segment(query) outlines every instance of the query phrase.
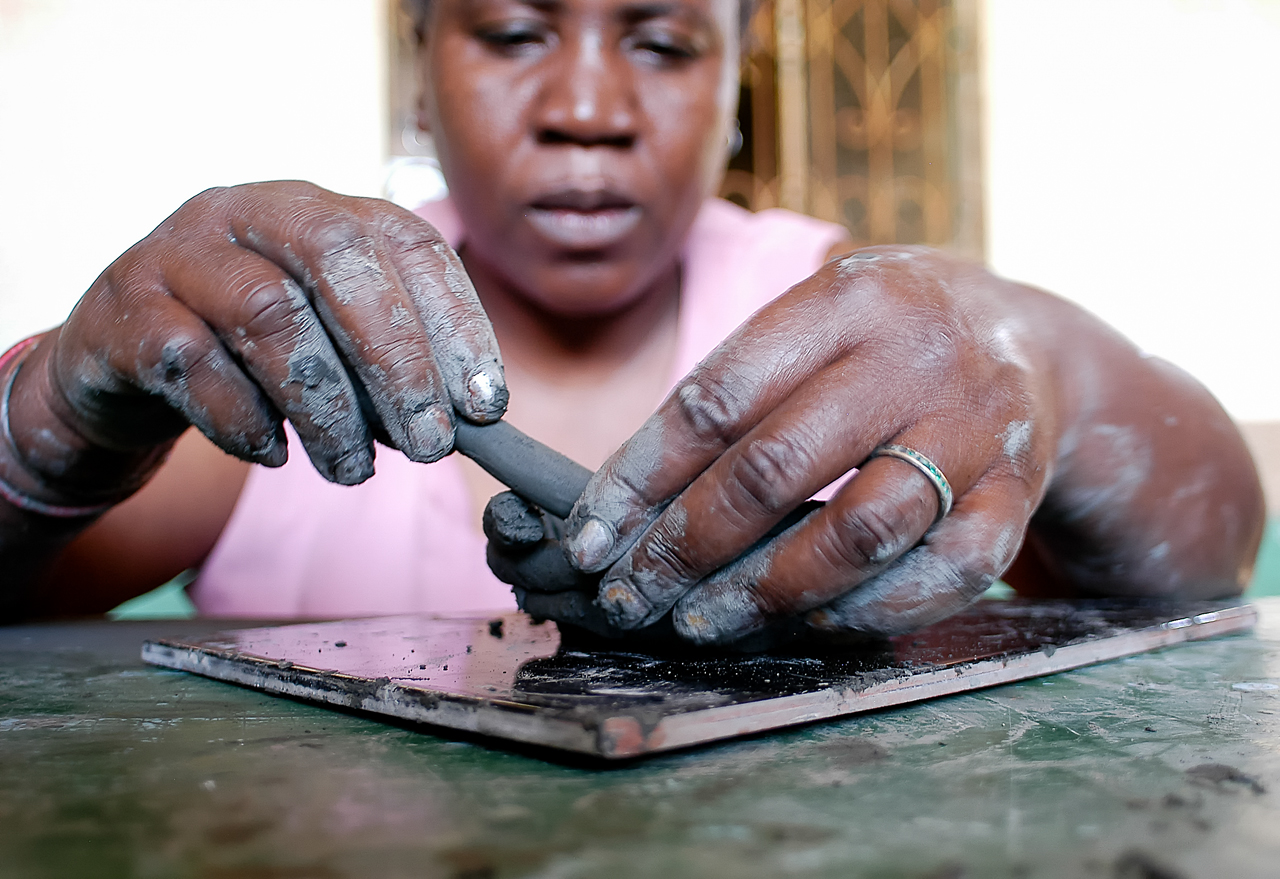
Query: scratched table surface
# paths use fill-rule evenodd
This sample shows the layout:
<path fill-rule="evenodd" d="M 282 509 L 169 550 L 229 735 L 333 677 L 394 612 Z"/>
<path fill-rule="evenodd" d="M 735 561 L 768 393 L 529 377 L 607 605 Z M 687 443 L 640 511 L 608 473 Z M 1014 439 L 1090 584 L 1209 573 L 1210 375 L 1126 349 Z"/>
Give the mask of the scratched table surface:
<path fill-rule="evenodd" d="M 1041 679 L 612 767 L 551 761 L 274 697 L 191 675 L 143 666 L 138 649 L 145 638 L 227 628 L 212 621 L 99 622 L 0 629 L 0 877 L 263 877 L 592 877 L 1009 877 L 1264 877 L 1280 873 L 1280 598 L 1263 598 L 1255 633 L 1169 649 Z"/>

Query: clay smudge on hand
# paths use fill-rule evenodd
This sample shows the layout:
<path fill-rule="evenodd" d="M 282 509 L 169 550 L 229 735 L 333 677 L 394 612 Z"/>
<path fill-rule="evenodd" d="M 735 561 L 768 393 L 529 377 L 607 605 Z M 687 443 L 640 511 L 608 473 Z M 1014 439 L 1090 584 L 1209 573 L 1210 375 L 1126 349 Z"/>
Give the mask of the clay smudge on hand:
<path fill-rule="evenodd" d="M 868 584 L 841 597 L 826 607 L 810 613 L 806 618 L 809 625 L 821 631 L 854 631 L 880 635 L 901 634 L 944 618 L 964 608 L 981 596 L 996 578 L 994 573 L 966 568 L 925 544 L 913 550 Z"/>
<path fill-rule="evenodd" d="M 296 385 L 298 398 L 311 423 L 321 431 L 323 448 L 306 449 L 315 467 L 327 478 L 340 484 L 358 484 L 373 475 L 373 455 L 367 427 L 358 412 L 353 411 L 350 402 L 355 392 L 347 375 L 340 365 L 331 362 L 324 345 L 310 334 L 304 333 L 298 337 L 297 343 L 288 360 L 289 376 L 281 390 L 290 394 L 292 385 Z"/>
<path fill-rule="evenodd" d="M 433 276 L 405 278 L 410 295 L 419 305 L 426 332 L 433 344 L 433 356 L 457 407 L 473 420 L 485 423 L 499 419 L 506 410 L 509 399 L 501 357 L 492 331 L 484 317 L 479 297 L 457 254 L 447 242 L 437 238 L 426 245 L 434 257 L 435 269 Z M 484 342 L 480 351 L 491 351 L 476 363 L 474 350 L 468 340 Z"/>
<path fill-rule="evenodd" d="M 596 476 L 599 487 L 580 500 L 568 517 L 566 548 L 575 565 L 585 572 L 598 572 L 613 564 L 657 518 L 666 507 L 665 503 L 655 506 L 646 505 L 639 495 L 645 491 L 661 466 L 661 453 L 665 446 L 663 426 L 651 421 L 634 434 Z M 631 535 L 629 540 L 619 541 L 621 534 Z"/>
<path fill-rule="evenodd" d="M 390 294 L 393 290 L 393 286 L 378 258 L 375 245 L 372 239 L 366 236 L 360 236 L 344 242 L 339 246 L 323 253 L 319 260 L 322 276 L 330 288 L 336 301 L 343 306 L 350 306 L 362 298 L 371 296 L 378 297 Z"/>
<path fill-rule="evenodd" d="M 648 548 L 670 546 L 672 540 L 678 540 L 687 532 L 687 513 L 681 504 L 667 506 L 661 517 L 643 532 L 643 536 L 612 567 L 600 586 L 598 602 L 614 626 L 627 629 L 646 627 L 665 614 L 680 597 L 694 584 L 681 579 L 680 572 L 674 569 L 666 552 L 646 552 Z M 635 564 L 637 553 L 645 553 L 638 568 Z"/>

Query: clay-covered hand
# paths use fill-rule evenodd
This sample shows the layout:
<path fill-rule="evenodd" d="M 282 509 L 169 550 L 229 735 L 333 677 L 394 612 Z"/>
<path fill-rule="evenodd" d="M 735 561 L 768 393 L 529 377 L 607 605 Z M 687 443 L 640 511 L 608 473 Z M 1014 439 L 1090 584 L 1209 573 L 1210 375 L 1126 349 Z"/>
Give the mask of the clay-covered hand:
<path fill-rule="evenodd" d="M 947 616 L 976 599 L 1013 560 L 1049 479 L 1056 433 L 1053 395 L 1040 354 L 1005 298 L 1011 286 L 980 269 L 923 247 L 872 247 L 833 262 L 753 316 L 682 381 L 647 423 L 595 474 L 567 522 L 566 546 L 576 568 L 603 574 L 597 603 L 614 627 L 644 628 L 671 610 L 676 631 L 695 643 L 730 643 L 775 621 L 800 615 L 812 626 L 883 635 L 904 631 Z M 954 508 L 938 522 L 940 494 L 920 470 L 897 458 L 871 456 L 886 442 L 913 448 L 940 467 L 954 492 Z M 782 518 L 830 483 L 861 467 L 827 502 L 773 539 L 755 546 Z"/>
<path fill-rule="evenodd" d="M 316 469 L 330 482 L 357 484 L 373 474 L 375 435 L 417 461 L 435 461 L 452 448 L 455 410 L 476 421 L 492 421 L 503 414 L 507 395 L 496 340 L 459 259 L 431 225 L 385 201 L 342 196 L 302 182 L 274 182 L 210 190 L 189 200 L 151 234 L 116 260 L 95 282 L 64 325 L 41 344 L 46 401 L 69 434 L 60 441 L 122 451 L 162 445 L 192 424 L 230 454 L 274 467 L 287 459 L 282 420 L 290 421 Z M 56 458 L 56 449 L 31 436 L 30 460 Z"/>
<path fill-rule="evenodd" d="M 488 541 L 486 552 L 489 568 L 500 580 L 512 586 L 519 608 L 539 620 L 555 620 L 562 628 L 566 625 L 609 639 L 641 640 L 649 647 L 684 645 L 666 617 L 637 630 L 616 626 L 596 599 L 601 575 L 577 570 L 563 547 L 565 521 L 508 490 L 490 498 L 483 515 L 483 531 Z M 733 647 L 754 651 L 790 641 L 796 630 L 795 622 L 787 619 L 752 637 L 737 640 Z M 820 504 L 808 502 L 781 521 L 764 540 L 783 530 Z"/>
<path fill-rule="evenodd" d="M 572 566 L 562 544 L 564 520 L 592 475 L 589 469 L 522 433 L 508 422 L 500 421 L 484 426 L 459 422 L 456 435 L 457 449 L 510 488 L 490 498 L 482 515 L 482 528 L 487 539 L 486 556 L 490 569 L 500 580 L 512 586 L 520 608 L 539 620 L 553 619 L 599 635 L 618 636 L 627 634 L 610 626 L 601 609 L 593 603 L 599 575 L 581 573 Z"/>
<path fill-rule="evenodd" d="M 582 573 L 573 567 L 562 545 L 564 521 L 509 491 L 491 497 L 484 511 L 482 522 L 487 541 L 486 554 L 489 567 L 498 578 L 511 586 L 520 609 L 537 619 L 551 619 L 609 638 L 626 636 L 627 632 L 612 625 L 594 599 L 600 575 Z"/>
<path fill-rule="evenodd" d="M 510 491 L 504 491 L 491 498 L 483 512 L 482 527 L 488 542 L 486 550 L 488 566 L 501 581 L 518 588 L 551 595 L 568 591 L 591 592 L 599 579 L 598 575 L 584 574 L 573 567 L 562 545 L 564 521 Z"/>

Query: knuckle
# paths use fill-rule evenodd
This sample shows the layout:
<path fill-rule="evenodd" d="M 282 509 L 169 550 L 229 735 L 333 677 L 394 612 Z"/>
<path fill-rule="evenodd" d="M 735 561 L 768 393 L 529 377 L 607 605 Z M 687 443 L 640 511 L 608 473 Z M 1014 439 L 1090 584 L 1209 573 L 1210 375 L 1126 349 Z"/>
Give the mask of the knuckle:
<path fill-rule="evenodd" d="M 186 384 L 193 371 L 216 356 L 216 348 L 211 338 L 202 337 L 192 332 L 179 331 L 171 334 L 162 342 L 153 373 L 154 380 L 161 386 L 177 386 Z"/>
<path fill-rule="evenodd" d="M 417 337 L 407 334 L 398 334 L 379 338 L 376 345 L 376 361 L 382 371 L 384 377 L 401 376 L 409 379 L 416 384 L 423 384 L 434 387 L 434 362 Z"/>
<path fill-rule="evenodd" d="M 687 553 L 682 533 L 676 533 L 666 525 L 658 523 L 647 534 L 642 544 L 644 575 L 636 577 L 637 583 L 649 587 L 644 591 L 665 592 L 677 585 L 697 579 L 696 566 Z M 633 577 L 640 572 L 635 559 L 633 563 Z"/>
<path fill-rule="evenodd" d="M 934 372 L 954 369 L 959 366 L 972 334 L 957 310 L 955 300 L 946 281 L 928 263 L 928 253 L 916 249 L 906 254 L 865 252 L 862 259 L 846 258 L 840 265 L 840 300 L 855 308 L 860 315 L 873 315 L 893 328 L 892 335 L 909 355 L 908 361 L 921 371 Z M 924 257 L 925 261 L 897 258 L 904 255 L 910 257 Z M 894 247 L 895 251 L 910 249 Z"/>
<path fill-rule="evenodd" d="M 241 302 L 242 326 L 249 335 L 268 337 L 296 330 L 301 315 L 309 311 L 309 304 L 295 286 L 283 280 L 267 280 L 253 283 L 246 289 Z"/>
<path fill-rule="evenodd" d="M 611 520 L 616 519 L 615 514 L 622 510 L 632 511 L 633 509 L 659 503 L 666 499 L 653 496 L 654 492 L 650 490 L 651 473 L 623 465 L 615 460 L 608 461 L 589 483 L 579 504 L 580 512 L 574 513 L 575 519 L 589 515 Z"/>
<path fill-rule="evenodd" d="M 248 184 L 247 186 L 271 191 L 278 190 L 292 197 L 303 199 L 342 200 L 347 198 L 324 188 L 312 182 L 303 180 L 287 180 L 273 183 L 255 184 Z"/>
<path fill-rule="evenodd" d="M 379 338 L 375 348 L 369 349 L 367 355 L 354 358 L 353 366 L 362 379 L 371 386 L 379 389 L 398 403 L 412 410 L 446 401 L 448 394 L 437 372 L 437 366 L 429 350 L 425 349 L 419 339 L 409 336 Z"/>
<path fill-rule="evenodd" d="M 750 440 L 733 460 L 730 470 L 730 477 L 741 493 L 760 510 L 768 514 L 779 514 L 787 511 L 793 503 L 802 475 L 811 471 L 813 460 L 806 446 L 790 438 L 775 436 Z"/>
<path fill-rule="evenodd" d="M 809 608 L 804 607 L 808 600 L 806 596 L 795 594 L 785 585 L 762 576 L 754 571 L 746 571 L 740 577 L 741 587 L 765 617 L 778 617 L 788 615 Z"/>
<path fill-rule="evenodd" d="M 234 199 L 237 204 L 248 206 L 271 204 L 292 206 L 295 211 L 314 204 L 340 203 L 350 197 L 340 195 L 311 182 L 302 180 L 278 180 L 235 185 L 225 188 L 227 199 Z"/>
<path fill-rule="evenodd" d="M 1035 408 L 1035 400 L 1032 391 L 1033 384 L 1028 366 L 983 357 L 975 366 L 974 371 L 978 379 L 978 391 L 975 402 L 975 409 L 992 422 L 1006 426 L 1012 423 L 1029 419 Z"/>
<path fill-rule="evenodd" d="M 141 295 L 160 292 L 162 288 L 161 277 L 147 252 L 150 242 L 145 240 L 136 244 L 111 263 L 91 289 L 111 302 L 120 303 L 131 301 Z"/>
<path fill-rule="evenodd" d="M 837 288 L 837 298 L 854 303 L 861 307 L 872 306 L 882 301 L 888 291 L 888 287 L 884 281 L 884 265 L 881 254 L 872 250 L 864 250 L 841 259 L 834 264 L 834 272 L 839 281 Z"/>
<path fill-rule="evenodd" d="M 347 399 L 348 385 L 344 369 L 331 351 L 301 344 L 288 357 L 288 383 L 299 388 L 304 408 L 313 409 L 317 403 L 330 408 L 336 401 Z M 325 420 L 337 422 L 337 412 L 328 412 Z"/>
<path fill-rule="evenodd" d="M 413 214 L 405 214 L 397 209 L 395 213 L 385 219 L 382 224 L 383 231 L 405 257 L 412 259 L 416 257 L 437 257 L 451 249 L 441 234 L 433 225 Z"/>
<path fill-rule="evenodd" d="M 882 501 L 866 503 L 846 512 L 837 520 L 835 528 L 828 532 L 829 538 L 825 546 L 818 546 L 837 567 L 845 567 L 860 572 L 868 572 L 883 566 L 902 552 L 909 537 L 904 531 L 901 512 L 897 507 Z"/>
<path fill-rule="evenodd" d="M 973 555 L 967 553 L 962 557 L 946 553 L 931 552 L 926 556 L 932 563 L 932 580 L 938 585 L 949 590 L 957 591 L 963 589 L 965 583 L 974 579 L 979 571 L 971 564 L 974 560 Z"/>
<path fill-rule="evenodd" d="M 351 253 L 372 248 L 372 241 L 363 223 L 353 216 L 343 212 L 325 211 L 308 220 L 304 226 L 305 234 L 322 259 L 329 260 Z"/>
<path fill-rule="evenodd" d="M 964 585 L 974 588 L 983 588 L 1003 572 L 1012 561 L 1021 543 L 1021 530 L 1011 525 L 988 540 L 976 541 L 966 550 L 957 555 L 958 578 Z"/>
<path fill-rule="evenodd" d="M 232 197 L 233 189 L 223 186 L 219 186 L 206 189 L 187 200 L 178 211 L 185 213 L 192 213 L 202 218 L 222 212 Z"/>
<path fill-rule="evenodd" d="M 745 403 L 721 381 L 703 371 L 694 376 L 677 390 L 675 400 L 680 415 L 691 429 L 695 437 L 704 444 L 726 447 L 735 440 Z"/>
<path fill-rule="evenodd" d="M 963 357 L 959 331 L 950 321 L 940 320 L 934 315 L 923 315 L 916 322 L 917 327 L 910 340 L 913 364 L 916 369 L 927 373 L 948 375 L 958 371 Z"/>
<path fill-rule="evenodd" d="M 975 598 L 988 588 L 998 575 L 995 555 L 990 547 L 956 557 L 946 557 L 941 560 L 942 575 L 947 583 L 951 584 L 956 594 L 963 598 Z"/>

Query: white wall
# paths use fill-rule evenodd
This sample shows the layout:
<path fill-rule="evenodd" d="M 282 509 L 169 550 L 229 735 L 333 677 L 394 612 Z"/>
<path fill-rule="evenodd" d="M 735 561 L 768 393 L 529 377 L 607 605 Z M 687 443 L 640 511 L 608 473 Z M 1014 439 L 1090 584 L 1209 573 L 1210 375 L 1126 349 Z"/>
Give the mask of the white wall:
<path fill-rule="evenodd" d="M 384 0 L 0 0 L 0 350 L 27 334 L 59 322 L 91 281 L 113 258 L 156 226 L 186 198 L 212 185 L 281 178 L 304 178 L 345 193 L 379 194 L 385 159 L 387 73 Z"/>
<path fill-rule="evenodd" d="M 997 271 L 1068 296 L 1110 321 L 1148 350 L 1176 362 L 1208 384 L 1237 419 L 1280 420 L 1280 42 L 1280 3 L 1275 0 L 986 0 L 986 167 L 989 260 Z"/>

